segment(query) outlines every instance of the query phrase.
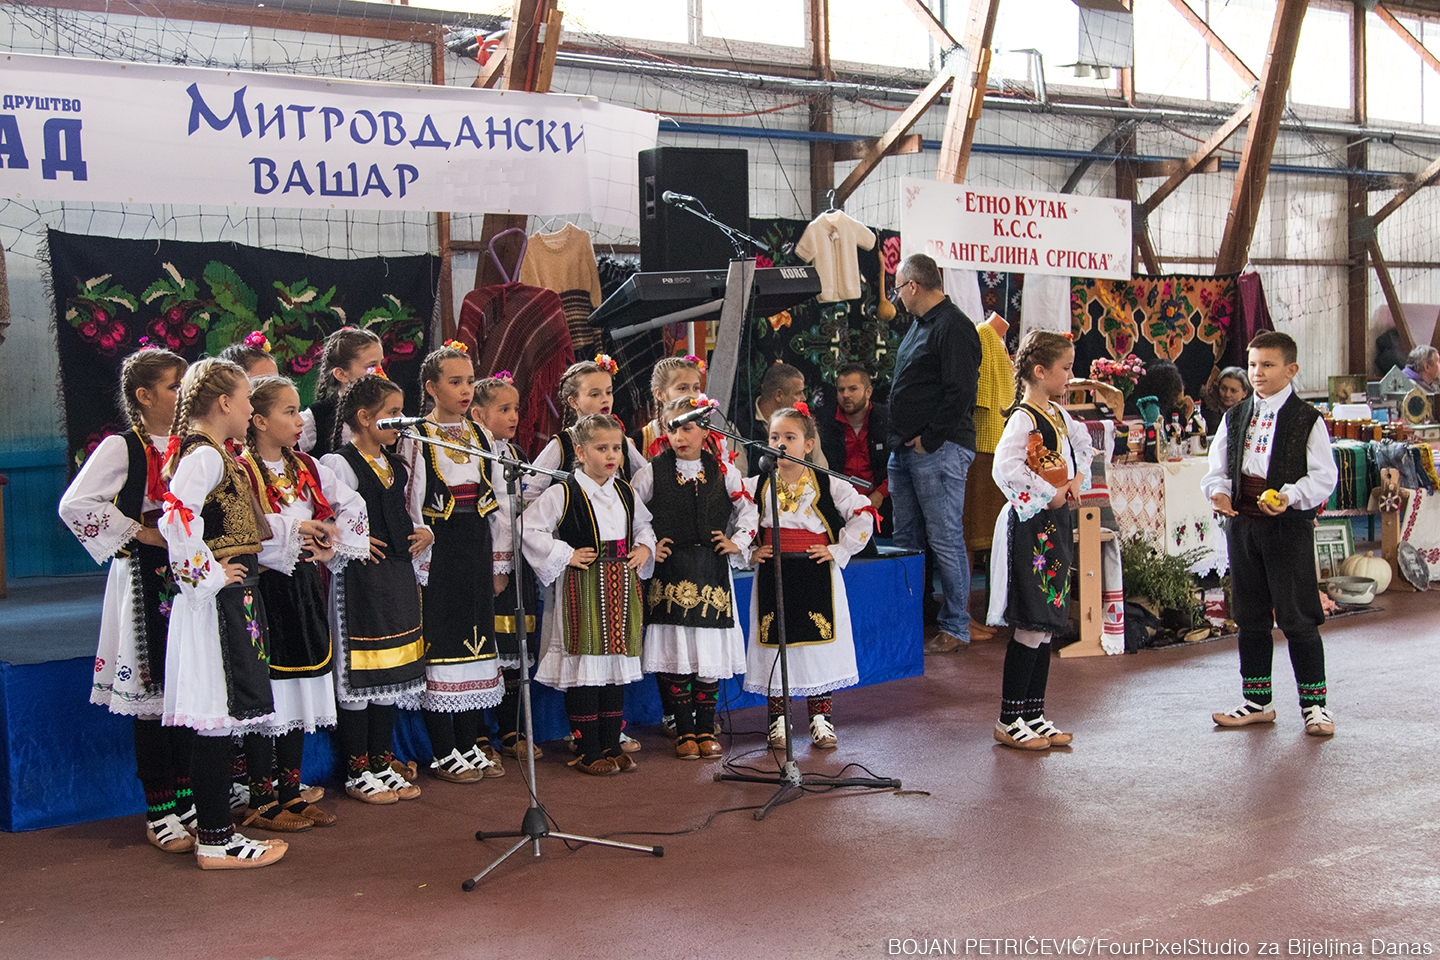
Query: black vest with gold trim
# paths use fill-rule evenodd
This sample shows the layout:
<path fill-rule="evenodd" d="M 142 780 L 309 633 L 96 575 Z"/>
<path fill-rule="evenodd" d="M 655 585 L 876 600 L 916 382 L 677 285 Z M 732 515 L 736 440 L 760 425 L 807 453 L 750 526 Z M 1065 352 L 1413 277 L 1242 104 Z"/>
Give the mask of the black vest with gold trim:
<path fill-rule="evenodd" d="M 810 476 L 816 487 L 817 493 L 813 506 L 820 516 L 830 543 L 836 543 L 845 524 L 845 520 L 836 506 L 832 496 L 828 477 L 809 471 Z M 757 506 L 763 514 L 768 513 L 770 502 L 769 485 L 772 480 L 768 476 L 762 478 L 757 490 Z M 773 524 L 778 526 L 778 519 L 770 518 Z"/>
<path fill-rule="evenodd" d="M 203 434 L 191 433 L 182 442 L 180 452 L 181 459 L 200 446 L 208 446 L 220 455 L 225 469 L 221 480 L 207 495 L 200 513 L 206 533 L 205 542 L 217 560 L 225 560 L 236 556 L 260 553 L 262 534 L 268 534 L 268 523 L 261 529 L 263 515 L 244 471 L 225 449 Z"/>
<path fill-rule="evenodd" d="M 577 549 L 588 548 L 599 550 L 600 542 L 593 509 L 578 480 L 572 475 L 564 484 L 566 499 L 564 509 L 556 531 L 556 537 Z M 614 481 L 627 515 L 626 538 L 627 542 L 633 537 L 634 497 L 633 490 L 628 483 L 617 476 Z"/>
<path fill-rule="evenodd" d="M 551 439 L 559 443 L 561 450 L 561 460 L 558 469 L 571 472 L 581 469 L 576 453 L 576 446 L 571 428 L 565 428 Z M 631 479 L 631 470 L 629 458 L 629 446 L 632 441 L 623 444 L 624 448 L 620 458 L 616 473 L 617 479 L 624 481 L 628 484 Z"/>
<path fill-rule="evenodd" d="M 653 459 L 653 491 L 650 506 L 657 541 L 668 537 L 672 542 L 672 552 L 665 561 L 656 565 L 647 592 L 647 620 L 652 623 L 699 628 L 728 628 L 734 625 L 733 597 L 730 586 L 728 557 L 715 551 L 712 537 L 715 530 L 724 531 L 732 513 L 732 506 L 719 461 L 708 450 L 701 453 L 702 472 L 692 481 L 681 481 L 676 473 L 677 455 L 668 447 Z"/>
<path fill-rule="evenodd" d="M 384 553 L 389 558 L 410 561 L 409 539 L 414 533 L 414 526 L 406 508 L 405 491 L 409 473 L 402 459 L 382 449 L 382 454 L 392 471 L 393 479 L 388 487 L 384 485 L 365 456 L 348 442 L 336 451 L 350 466 L 357 479 L 357 492 L 365 502 L 371 536 L 385 543 Z"/>
<path fill-rule="evenodd" d="M 440 460 L 452 451 L 435 445 L 422 443 L 424 450 L 428 452 L 428 465 L 422 514 L 429 520 L 448 519 L 455 508 L 455 498 L 440 474 Z M 478 462 L 478 474 L 476 512 L 483 518 L 498 508 L 490 478 L 489 461 L 474 457 Z M 465 434 L 461 442 L 489 452 L 490 448 L 480 430 L 467 419 L 462 424 Z M 426 436 L 445 441 L 453 441 L 445 429 L 429 422 L 418 425 Z"/>

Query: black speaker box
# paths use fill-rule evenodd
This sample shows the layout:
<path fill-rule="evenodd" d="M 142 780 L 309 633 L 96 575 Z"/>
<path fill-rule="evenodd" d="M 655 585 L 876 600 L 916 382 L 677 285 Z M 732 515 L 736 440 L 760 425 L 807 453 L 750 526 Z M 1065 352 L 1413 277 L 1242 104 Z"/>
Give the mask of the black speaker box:
<path fill-rule="evenodd" d="M 726 268 L 734 253 L 731 243 L 719 229 L 662 200 L 666 190 L 698 198 L 716 219 L 749 233 L 748 184 L 748 150 L 723 148 L 659 147 L 639 152 L 641 226 L 640 230 L 641 270 L 645 272 Z"/>

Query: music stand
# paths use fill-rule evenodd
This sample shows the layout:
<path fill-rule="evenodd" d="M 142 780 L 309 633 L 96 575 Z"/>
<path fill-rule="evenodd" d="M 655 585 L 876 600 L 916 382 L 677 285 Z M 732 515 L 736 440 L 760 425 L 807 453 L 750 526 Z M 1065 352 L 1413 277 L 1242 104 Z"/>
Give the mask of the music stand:
<path fill-rule="evenodd" d="M 473 891 L 479 881 L 528 843 L 534 842 L 534 856 L 541 856 L 540 840 L 548 838 L 649 853 L 657 857 L 663 856 L 663 847 L 631 844 L 550 830 L 548 813 L 539 801 L 535 775 L 534 748 L 535 741 L 530 691 L 531 682 L 523 582 L 525 567 L 520 530 L 520 499 L 519 478 L 522 473 L 544 474 L 561 481 L 569 480 L 570 473 L 543 468 L 468 445 L 420 435 L 406 428 L 401 434 L 419 442 L 456 450 L 500 464 L 504 469 L 507 493 L 511 499 L 511 529 L 514 558 L 513 578 L 516 584 L 516 633 L 520 651 L 522 668 L 520 694 L 524 730 L 529 748 L 526 755 L 527 781 L 530 802 L 518 831 L 475 831 L 477 842 L 492 838 L 521 838 L 484 870 L 462 882 L 462 890 Z"/>

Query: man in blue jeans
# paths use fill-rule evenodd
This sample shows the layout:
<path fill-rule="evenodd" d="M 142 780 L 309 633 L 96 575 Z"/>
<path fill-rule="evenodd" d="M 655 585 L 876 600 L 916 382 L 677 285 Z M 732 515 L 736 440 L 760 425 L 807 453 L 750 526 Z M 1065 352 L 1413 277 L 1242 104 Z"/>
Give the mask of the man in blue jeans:
<path fill-rule="evenodd" d="M 905 310 L 915 318 L 898 349 L 890 397 L 890 442 L 889 478 L 894 514 L 894 542 L 901 548 L 923 550 L 929 547 L 938 571 L 944 598 L 937 617 L 939 632 L 925 643 L 926 653 L 951 653 L 969 642 L 970 565 L 964 539 L 963 514 L 967 474 L 975 455 L 974 411 L 982 346 L 973 323 L 945 296 L 941 272 L 933 259 L 918 253 L 905 259 L 896 275 L 895 291 Z M 927 571 L 926 600 L 931 590 Z"/>

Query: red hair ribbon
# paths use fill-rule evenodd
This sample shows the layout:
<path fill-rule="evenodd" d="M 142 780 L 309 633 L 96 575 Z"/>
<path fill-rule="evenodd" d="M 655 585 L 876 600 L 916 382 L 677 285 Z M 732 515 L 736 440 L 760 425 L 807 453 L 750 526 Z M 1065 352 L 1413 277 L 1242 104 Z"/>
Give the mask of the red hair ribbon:
<path fill-rule="evenodd" d="M 163 501 L 166 505 L 165 509 L 167 522 L 175 515 L 179 516 L 187 535 L 191 534 L 190 521 L 194 519 L 194 513 L 186 507 L 180 499 L 167 490 L 163 495 Z"/>
<path fill-rule="evenodd" d="M 808 404 L 804 401 L 797 401 L 792 407 L 807 418 L 811 417 L 811 412 Z"/>
<path fill-rule="evenodd" d="M 618 365 L 614 359 L 607 354 L 601 353 L 594 358 L 594 362 L 601 368 L 613 376 L 618 374 Z"/>
<path fill-rule="evenodd" d="M 175 462 L 179 455 L 182 442 L 181 437 L 177 435 L 172 435 L 168 441 L 164 455 L 163 464 L 169 464 Z M 157 497 L 156 502 L 161 502 Z"/>

